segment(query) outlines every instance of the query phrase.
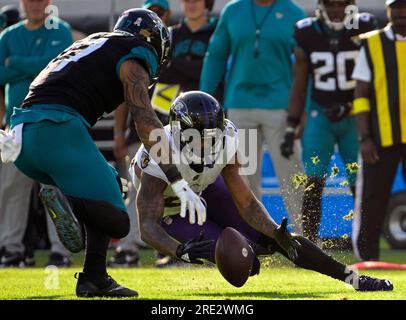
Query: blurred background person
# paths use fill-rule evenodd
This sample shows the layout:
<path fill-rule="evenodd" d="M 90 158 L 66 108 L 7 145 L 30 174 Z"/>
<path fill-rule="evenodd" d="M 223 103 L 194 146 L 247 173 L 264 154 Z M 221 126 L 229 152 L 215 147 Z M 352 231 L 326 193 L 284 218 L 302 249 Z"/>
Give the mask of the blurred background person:
<path fill-rule="evenodd" d="M 262 160 L 262 145 L 263 139 L 267 143 L 274 167 L 280 183 L 285 206 L 296 231 L 300 234 L 301 228 L 300 218 L 303 193 L 299 190 L 294 190 L 291 181 L 292 176 L 302 171 L 300 156 L 299 144 L 295 143 L 293 156 L 287 159 L 281 155 L 280 146 L 285 134 L 288 103 L 292 79 L 292 55 L 295 44 L 293 35 L 296 22 L 305 17 L 304 11 L 290 0 L 236 0 L 228 3 L 223 10 L 219 23 L 212 37 L 204 63 L 200 85 L 200 89 L 210 94 L 214 94 L 225 73 L 228 64 L 229 66 L 226 82 L 224 98 L 224 106 L 227 110 L 228 118 L 240 129 L 252 129 L 257 130 L 257 170 L 255 175 L 248 176 L 251 188 L 257 198 L 261 199 L 260 183 Z"/>
<path fill-rule="evenodd" d="M 57 17 L 48 17 L 45 9 L 51 4 L 51 0 L 20 0 L 26 19 L 4 30 L 0 36 L 0 85 L 5 85 L 5 127 L 9 126 L 11 116 L 14 107 L 19 107 L 27 94 L 31 82 L 50 61 L 72 43 L 72 37 L 69 25 Z M 0 222 L 3 226 L 3 245 L 5 249 L 0 264 L 5 267 L 12 266 L 24 266 L 24 246 L 22 242 L 27 224 L 31 192 L 33 185 L 33 181 L 20 172 L 13 163 L 2 165 L 0 173 Z M 56 28 L 47 28 L 45 24 L 48 18 L 52 19 L 49 24 Z M 59 242 L 57 238 L 52 240 L 53 236 L 58 237 L 51 232 L 51 242 Z M 55 260 L 53 256 L 51 251 L 51 260 Z"/>
<path fill-rule="evenodd" d="M 127 108 L 123 104 L 116 109 L 114 116 L 114 155 L 117 162 L 118 170 L 121 177 L 125 178 L 129 181 L 128 188 L 127 198 L 125 202 L 130 220 L 130 231 L 126 237 L 120 240 L 117 244 L 114 255 L 108 260 L 108 266 L 113 267 L 140 267 L 140 261 L 139 248 L 149 247 L 141 240 L 139 228 L 138 217 L 136 211 L 136 190 L 130 181 L 128 170 L 131 160 L 135 155 L 141 143 L 134 126 L 130 125 L 131 119 Z M 169 2 L 166 0 L 146 0 L 143 4 L 143 8 L 148 9 L 156 13 L 167 26 L 171 15 Z M 158 111 L 156 112 L 158 117 L 165 126 L 168 122 L 168 116 Z"/>
<path fill-rule="evenodd" d="M 406 151 L 406 65 L 405 61 L 406 53 L 406 0 L 387 0 L 386 4 L 389 23 L 384 29 L 364 35 L 364 42 L 352 77 L 357 80 L 355 92 L 354 110 L 357 115 L 359 136 L 363 163 L 361 189 L 356 192 L 361 194 L 361 201 L 353 221 L 353 243 L 355 254 L 360 261 L 378 261 L 380 258 L 379 241 L 393 183 L 399 163 L 403 162 L 403 173 L 405 177 Z"/>
<path fill-rule="evenodd" d="M 0 32 L 1 32 L 8 27 L 20 21 L 20 15 L 19 10 L 16 6 L 10 5 L 6 5 L 0 8 Z M 0 86 L 0 128 L 1 130 L 5 129 L 5 113 L 6 109 L 5 104 L 4 90 L 4 86 Z M 4 225 L 1 220 L 2 220 L 2 216 L 0 212 L 0 263 L 1 265 L 1 260 L 5 250 L 4 245 L 5 236 L 6 234 L 4 229 Z M 0 178 L 1 176 L 1 169 L 3 165 L 2 161 L 0 161 Z"/>
<path fill-rule="evenodd" d="M 303 139 L 303 160 L 306 174 L 308 178 L 305 188 L 302 211 L 303 235 L 316 244 L 318 240 L 321 217 L 321 199 L 331 160 L 337 145 L 341 158 L 345 164 L 357 163 L 359 147 L 358 143 L 356 119 L 351 114 L 355 82 L 351 76 L 359 51 L 360 43 L 354 38 L 360 34 L 373 30 L 377 28 L 377 21 L 371 14 L 367 13 L 358 14 L 352 17 L 346 15 L 347 6 L 356 4 L 354 0 L 319 0 L 316 17 L 304 19 L 298 22 L 295 32 L 295 37 L 297 45 L 295 49 L 295 66 L 294 79 L 288 112 L 287 127 L 284 142 L 281 146 L 281 153 L 288 158 L 292 156 L 295 137 L 295 133 L 305 109 L 309 79 L 311 79 L 312 87 L 309 93 L 311 100 L 308 110 L 309 116 L 306 123 Z M 347 182 L 354 196 L 355 194 L 356 169 L 352 172 L 347 170 Z M 324 73 L 321 66 L 329 66 Z M 346 21 L 353 23 L 346 26 Z"/>
<path fill-rule="evenodd" d="M 181 9 L 183 16 L 179 24 L 170 27 L 171 37 L 172 41 L 171 45 L 172 59 L 169 65 L 162 73 L 159 78 L 161 83 L 174 84 L 179 85 L 180 92 L 185 92 L 198 90 L 200 81 L 204 58 L 212 35 L 218 23 L 218 18 L 210 15 L 214 2 L 213 0 L 181 0 Z M 222 96 L 221 85 L 216 96 L 217 100 L 222 101 Z"/>
<path fill-rule="evenodd" d="M 8 27 L 20 21 L 20 15 L 19 10 L 16 6 L 12 5 L 4 5 L 0 10 L 0 32 L 1 32 Z M 4 129 L 5 127 L 5 109 L 4 90 L 4 86 L 0 86 L 0 129 Z M 0 162 L 0 168 L 2 164 Z"/>

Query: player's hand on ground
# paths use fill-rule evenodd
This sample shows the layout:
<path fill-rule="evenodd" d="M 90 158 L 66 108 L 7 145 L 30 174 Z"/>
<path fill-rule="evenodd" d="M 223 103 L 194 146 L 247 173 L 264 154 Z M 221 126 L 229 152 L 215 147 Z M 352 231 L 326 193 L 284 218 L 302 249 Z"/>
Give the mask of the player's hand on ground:
<path fill-rule="evenodd" d="M 283 143 L 281 144 L 280 149 L 282 156 L 283 156 L 288 159 L 295 152 L 293 152 L 295 136 L 295 130 L 293 129 L 291 130 L 287 130 L 285 134 Z"/>
<path fill-rule="evenodd" d="M 361 152 L 363 160 L 366 164 L 375 164 L 379 159 L 378 152 L 376 147 L 373 141 L 369 138 L 368 138 L 361 143 Z"/>
<path fill-rule="evenodd" d="M 174 192 L 181 201 L 181 207 L 180 216 L 185 219 L 186 215 L 186 211 L 188 210 L 189 216 L 189 221 L 192 225 L 196 223 L 196 215 L 197 217 L 197 223 L 202 226 L 206 220 L 206 208 L 199 196 L 191 189 L 186 181 L 183 179 L 178 181 L 177 181 L 171 185 Z"/>
<path fill-rule="evenodd" d="M 213 256 L 214 244 L 214 240 L 208 240 L 202 241 L 204 236 L 202 232 L 198 237 L 190 240 L 183 244 L 180 244 L 177 249 L 176 252 L 177 257 L 183 261 L 189 263 L 200 264 L 204 264 L 200 259 L 208 259 Z"/>
<path fill-rule="evenodd" d="M 295 261 L 297 259 L 298 255 L 298 249 L 301 247 L 300 243 L 296 240 L 294 238 L 287 229 L 287 218 L 285 217 L 282 221 L 281 225 L 276 229 L 275 234 L 275 239 L 281 248 L 285 251 L 286 251 L 291 261 Z"/>

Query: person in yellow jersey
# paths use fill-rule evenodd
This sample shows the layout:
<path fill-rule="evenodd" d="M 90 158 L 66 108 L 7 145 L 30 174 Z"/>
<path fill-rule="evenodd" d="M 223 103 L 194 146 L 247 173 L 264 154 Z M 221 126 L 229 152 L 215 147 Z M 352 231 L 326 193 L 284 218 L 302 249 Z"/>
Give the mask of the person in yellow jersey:
<path fill-rule="evenodd" d="M 357 116 L 359 136 L 363 163 L 362 182 L 361 204 L 353 222 L 353 242 L 356 255 L 361 261 L 379 261 L 379 239 L 396 171 L 400 161 L 406 164 L 406 15 L 406 0 L 387 0 L 386 4 L 389 23 L 384 29 L 363 35 L 363 45 L 353 75 L 357 82 L 355 93 L 354 111 Z"/>

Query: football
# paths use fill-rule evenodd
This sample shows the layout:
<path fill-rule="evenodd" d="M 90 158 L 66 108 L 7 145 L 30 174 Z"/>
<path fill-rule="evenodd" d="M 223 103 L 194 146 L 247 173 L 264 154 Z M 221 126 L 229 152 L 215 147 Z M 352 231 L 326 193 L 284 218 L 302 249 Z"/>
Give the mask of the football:
<path fill-rule="evenodd" d="M 215 251 L 215 258 L 218 269 L 224 278 L 231 284 L 236 287 L 242 287 L 248 279 L 251 271 L 255 255 L 251 247 L 244 236 L 236 230 L 230 227 L 226 227 L 223 231 L 217 241 Z"/>

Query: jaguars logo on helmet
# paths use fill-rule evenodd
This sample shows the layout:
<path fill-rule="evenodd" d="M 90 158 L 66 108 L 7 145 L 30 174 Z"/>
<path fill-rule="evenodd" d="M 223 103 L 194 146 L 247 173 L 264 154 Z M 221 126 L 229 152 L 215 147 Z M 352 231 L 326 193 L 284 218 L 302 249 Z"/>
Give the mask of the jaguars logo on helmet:
<path fill-rule="evenodd" d="M 153 47 L 158 59 L 158 68 L 155 79 L 156 81 L 160 72 L 168 63 L 170 59 L 170 35 L 167 28 L 157 14 L 152 11 L 145 9 L 141 9 L 131 9 L 124 12 L 122 14 L 119 18 L 114 28 L 114 32 L 125 32 L 139 38 Z"/>

